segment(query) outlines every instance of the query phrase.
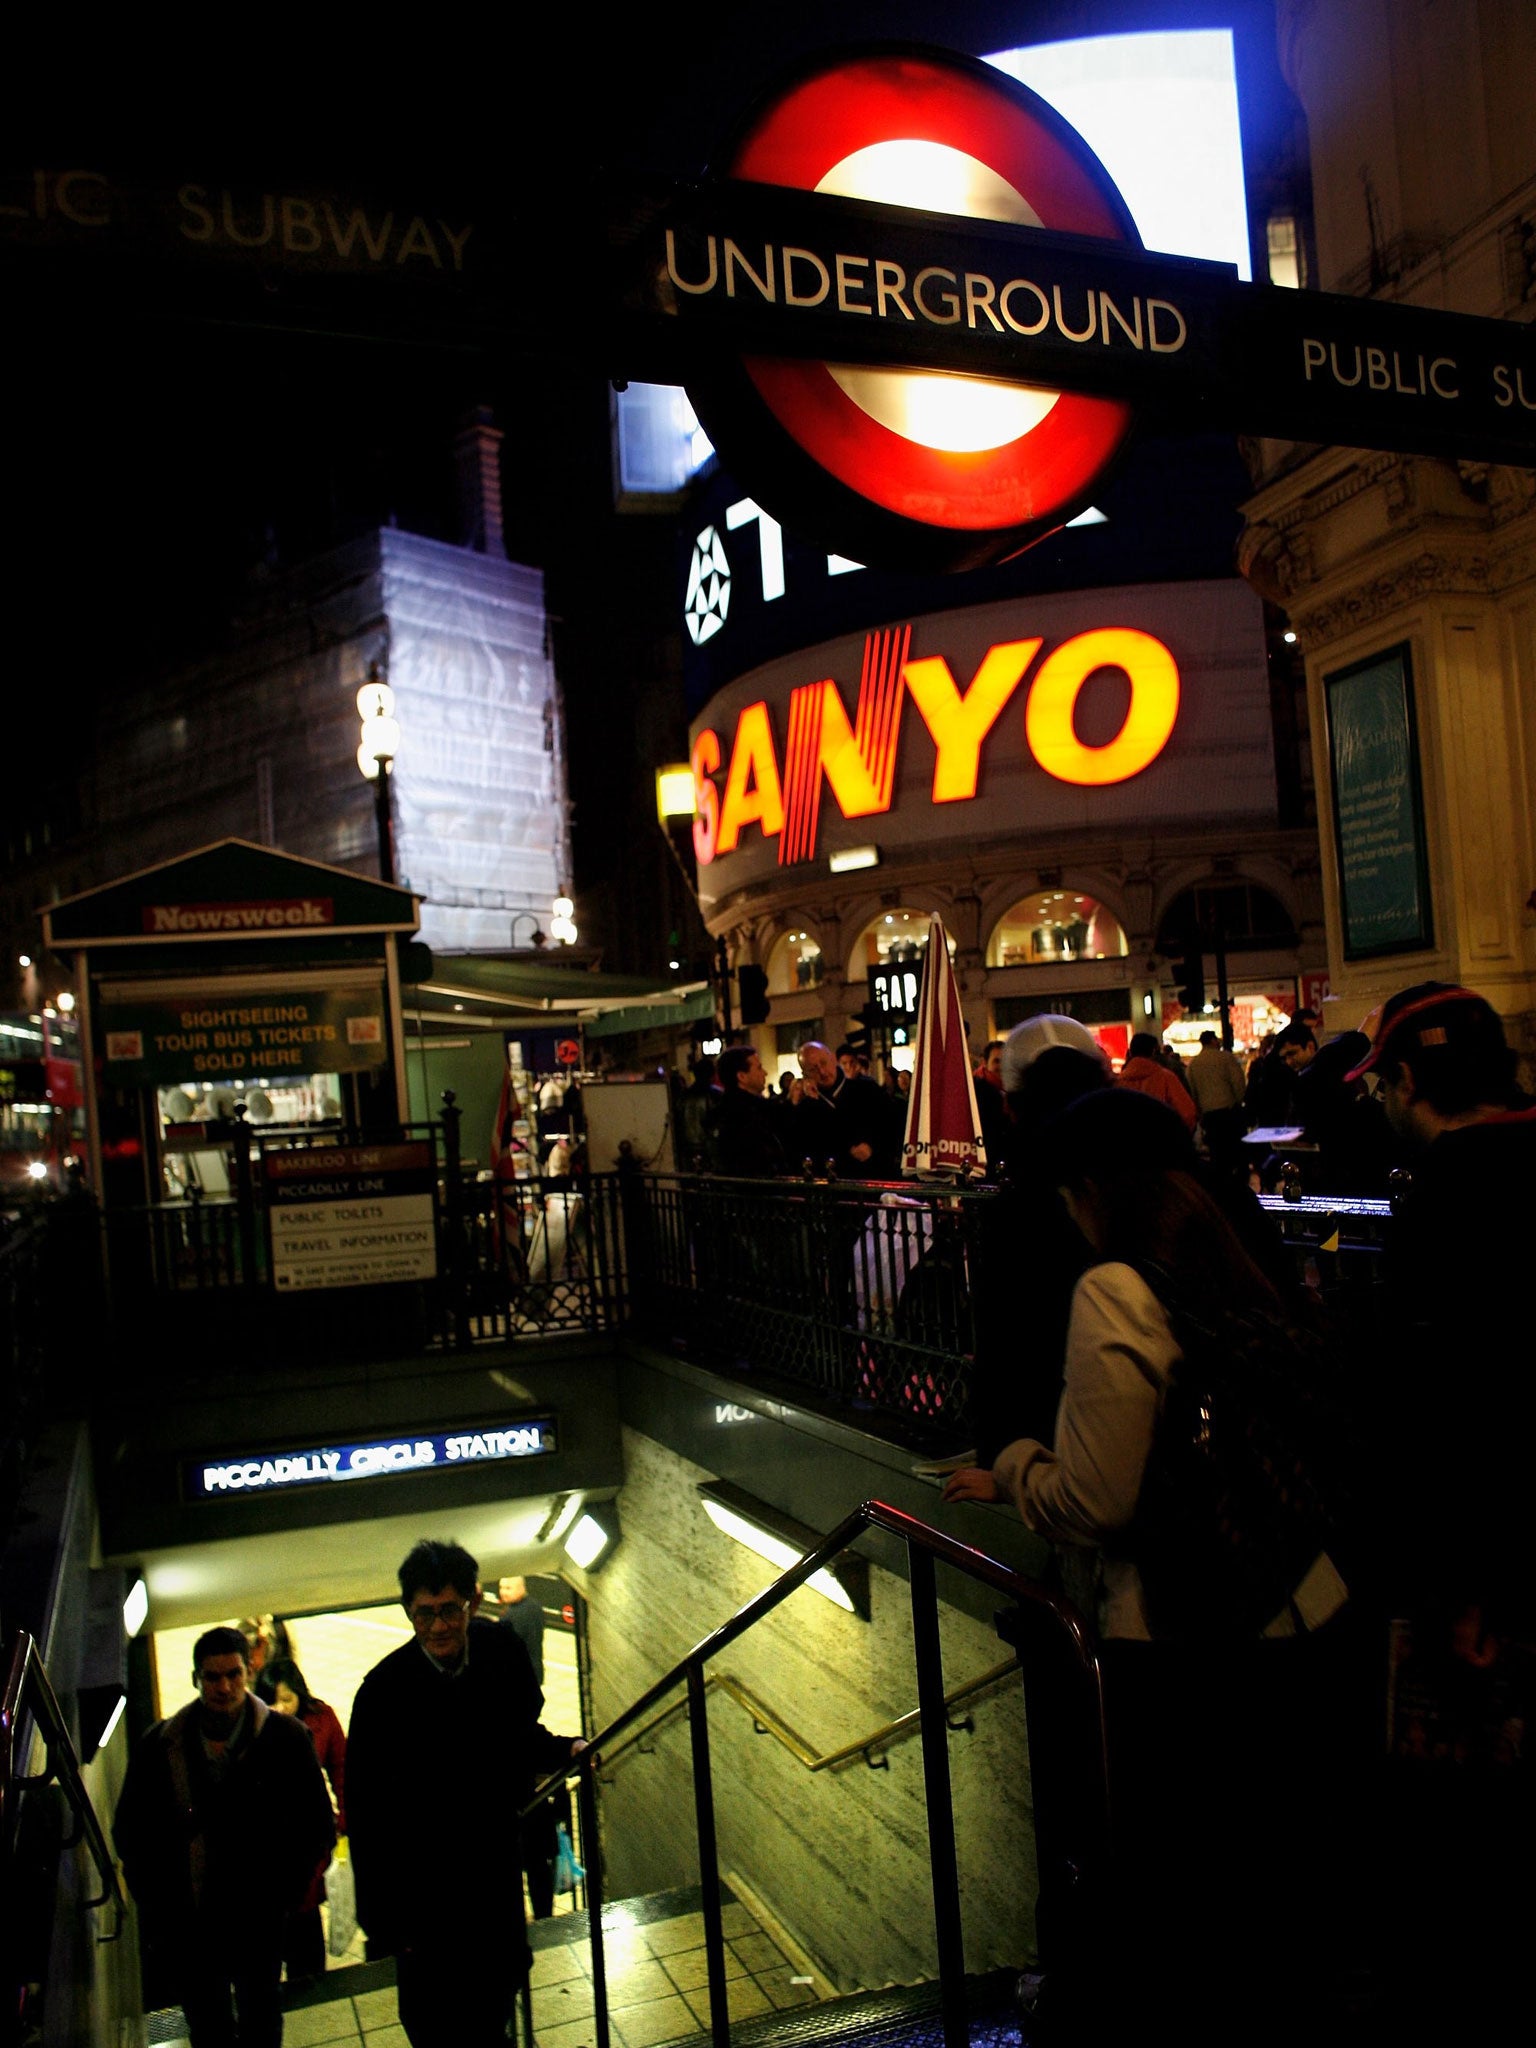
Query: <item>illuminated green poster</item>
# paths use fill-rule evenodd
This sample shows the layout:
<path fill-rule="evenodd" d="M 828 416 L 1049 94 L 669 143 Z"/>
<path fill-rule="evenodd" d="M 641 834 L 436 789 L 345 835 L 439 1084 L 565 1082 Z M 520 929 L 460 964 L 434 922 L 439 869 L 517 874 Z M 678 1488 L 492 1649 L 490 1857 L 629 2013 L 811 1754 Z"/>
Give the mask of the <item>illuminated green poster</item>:
<path fill-rule="evenodd" d="M 1421 793 L 1408 650 L 1406 645 L 1324 678 L 1344 958 L 1348 960 L 1426 949 L 1433 943 Z"/>

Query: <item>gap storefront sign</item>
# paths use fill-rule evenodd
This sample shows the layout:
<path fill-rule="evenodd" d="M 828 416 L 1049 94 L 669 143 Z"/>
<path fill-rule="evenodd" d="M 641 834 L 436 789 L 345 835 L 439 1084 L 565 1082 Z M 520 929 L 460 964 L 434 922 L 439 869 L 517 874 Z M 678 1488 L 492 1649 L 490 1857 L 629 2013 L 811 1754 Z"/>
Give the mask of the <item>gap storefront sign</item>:
<path fill-rule="evenodd" d="M 900 849 L 1152 826 L 1195 827 L 1217 820 L 1273 821 L 1277 805 L 1261 602 L 1243 583 L 1225 579 L 1017 599 L 924 617 L 830 642 L 758 668 L 719 691 L 690 731 L 697 806 L 694 840 L 704 903 L 852 847 L 875 843 L 883 856 Z"/>

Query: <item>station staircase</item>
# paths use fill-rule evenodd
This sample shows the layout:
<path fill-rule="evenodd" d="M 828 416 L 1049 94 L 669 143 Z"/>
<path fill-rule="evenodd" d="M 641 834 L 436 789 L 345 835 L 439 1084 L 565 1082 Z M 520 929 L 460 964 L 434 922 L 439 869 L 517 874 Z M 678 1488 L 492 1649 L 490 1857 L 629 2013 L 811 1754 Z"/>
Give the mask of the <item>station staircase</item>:
<path fill-rule="evenodd" d="M 540 1786 L 525 1811 L 573 1784 L 585 1861 L 584 1909 L 531 1924 L 534 1969 L 516 2029 L 525 2048 L 666 2048 L 685 2041 L 717 2048 L 818 2048 L 835 2040 L 883 2048 L 981 2048 L 1030 2036 L 1028 2004 L 1053 1973 L 1070 1974 L 1085 1946 L 1096 1880 L 1108 1846 L 1101 1680 L 1090 1636 L 1073 1610 L 1007 1566 L 889 1506 L 869 1501 L 636 1699 L 568 1767 Z M 805 1583 L 873 1531 L 901 1546 L 910 1587 L 918 1707 L 854 1746 L 879 1767 L 874 1750 L 910 1738 L 921 1747 L 933 1966 L 931 1981 L 846 1988 L 789 1934 L 744 1877 L 721 1871 L 708 1734 L 712 1663 Z M 180 2011 L 141 2012 L 110 1993 L 137 1973 L 103 1969 L 99 1955 L 131 1938 L 132 1923 L 104 1832 L 85 1792 L 69 1732 L 29 1638 L 11 1655 L 3 1712 L 3 1842 L 14 1890 L 52 1896 L 48 1913 L 8 1914 L 0 2048 L 186 2039 Z M 966 1693 L 1022 1681 L 1036 1832 L 1036 1952 L 1004 1968 L 968 1973 L 950 1779 L 951 1716 Z M 686 1727 L 692 1787 L 696 1885 L 617 1901 L 603 1898 L 598 1776 L 667 1723 Z M 390 1960 L 329 1970 L 322 1981 L 289 1993 L 286 2047 L 400 2042 Z M 1001 1666 L 947 1693 L 941 1664 L 937 1565 L 978 1580 L 1001 1598 L 996 1627 L 1013 1654 Z M 746 1697 L 759 1733 L 766 1709 Z"/>

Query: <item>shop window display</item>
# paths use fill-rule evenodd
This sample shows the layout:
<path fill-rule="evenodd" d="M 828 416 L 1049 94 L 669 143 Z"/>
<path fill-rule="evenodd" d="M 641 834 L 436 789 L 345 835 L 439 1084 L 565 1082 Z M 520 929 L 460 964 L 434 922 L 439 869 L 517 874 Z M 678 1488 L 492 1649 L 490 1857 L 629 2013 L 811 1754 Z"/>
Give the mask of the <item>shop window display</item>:
<path fill-rule="evenodd" d="M 996 926 L 988 951 L 988 965 L 998 967 L 1049 965 L 1126 957 L 1129 950 L 1126 934 L 1112 912 L 1094 897 L 1067 889 L 1037 891 L 1014 904 Z"/>
<path fill-rule="evenodd" d="M 792 995 L 815 988 L 821 983 L 823 969 L 823 957 L 820 946 L 804 930 L 785 933 L 775 944 L 768 962 L 768 995 Z"/>
<path fill-rule="evenodd" d="M 920 961 L 925 953 L 931 916 L 930 911 L 900 908 L 881 913 L 866 926 L 852 949 L 849 971 L 850 981 L 867 980 L 870 969 L 910 961 Z M 953 934 L 947 934 L 952 958 L 956 950 Z"/>

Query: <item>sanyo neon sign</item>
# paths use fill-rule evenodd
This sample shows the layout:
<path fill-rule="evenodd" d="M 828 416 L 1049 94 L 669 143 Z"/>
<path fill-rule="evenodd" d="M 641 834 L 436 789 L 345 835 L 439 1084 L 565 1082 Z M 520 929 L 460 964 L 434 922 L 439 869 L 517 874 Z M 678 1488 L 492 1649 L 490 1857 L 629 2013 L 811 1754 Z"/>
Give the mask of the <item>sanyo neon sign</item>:
<path fill-rule="evenodd" d="M 1039 636 L 993 644 L 963 688 L 942 655 L 909 660 L 911 626 L 904 625 L 868 635 L 853 722 L 836 683 L 829 678 L 796 687 L 790 694 L 782 754 L 765 699 L 745 705 L 738 714 L 727 761 L 718 731 L 706 727 L 696 736 L 691 757 L 696 789 L 695 852 L 702 865 L 735 851 L 748 825 L 777 840 L 781 867 L 814 857 L 824 783 L 846 820 L 891 810 L 905 699 L 909 696 L 936 749 L 931 802 L 963 802 L 977 796 L 982 753 L 1045 643 Z M 1124 782 L 1147 768 L 1161 753 L 1174 729 L 1180 702 L 1180 673 L 1168 646 L 1148 632 L 1124 626 L 1081 632 L 1057 644 L 1035 668 L 1023 700 L 1023 740 L 1037 764 L 1057 781 L 1094 787 Z M 1130 686 L 1120 730 L 1102 744 L 1088 745 L 1075 730 L 1074 714 L 1085 683 L 1102 669 L 1120 670 Z"/>

